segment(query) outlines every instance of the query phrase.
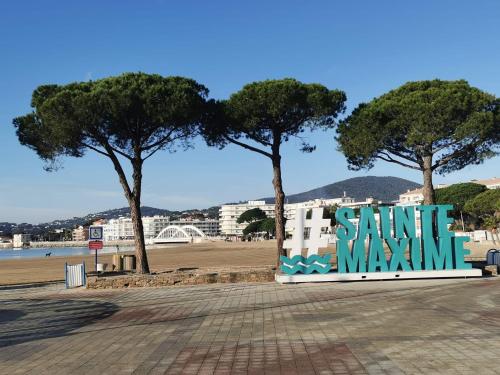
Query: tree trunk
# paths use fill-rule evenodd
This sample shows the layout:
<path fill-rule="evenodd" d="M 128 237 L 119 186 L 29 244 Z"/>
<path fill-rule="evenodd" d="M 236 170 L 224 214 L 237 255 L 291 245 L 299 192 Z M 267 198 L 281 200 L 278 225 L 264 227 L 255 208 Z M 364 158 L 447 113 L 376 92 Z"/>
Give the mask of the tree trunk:
<path fill-rule="evenodd" d="M 279 268 L 280 263 L 279 259 L 280 255 L 286 256 L 286 252 L 283 248 L 283 244 L 285 237 L 285 226 L 284 207 L 284 203 L 285 195 L 283 191 L 281 173 L 281 158 L 279 154 L 273 154 L 272 160 L 273 168 L 273 185 L 275 192 L 275 224 L 276 228 L 277 250 L 277 261 L 276 259 L 277 271 Z"/>
<path fill-rule="evenodd" d="M 423 159 L 423 178 L 424 182 L 423 187 L 423 194 L 424 200 L 423 204 L 428 205 L 435 205 L 435 194 L 432 181 L 432 156 L 425 156 L 421 159 Z"/>
<path fill-rule="evenodd" d="M 134 232 L 134 236 L 136 260 L 136 271 L 141 274 L 145 274 L 150 273 L 145 244 L 144 234 L 140 204 L 141 202 L 142 167 L 142 161 L 139 157 L 133 164 L 133 182 L 134 188 L 131 196 L 129 200 L 129 204 L 131 209 L 131 216 Z"/>
<path fill-rule="evenodd" d="M 131 217 L 133 226 L 136 261 L 136 272 L 142 274 L 146 274 L 150 272 L 148 262 L 145 246 L 145 242 L 140 204 L 140 197 L 133 196 L 129 202 L 131 210 Z"/>
<path fill-rule="evenodd" d="M 107 155 L 111 160 L 118 176 L 131 210 L 131 216 L 134 233 L 136 260 L 136 269 L 138 273 L 148 273 L 150 272 L 146 253 L 141 211 L 140 206 L 141 199 L 142 167 L 143 161 L 141 158 L 140 147 L 135 147 L 135 158 L 131 160 L 133 171 L 133 190 L 131 190 L 124 171 L 112 148 L 105 140 L 102 145 L 107 152 Z"/>

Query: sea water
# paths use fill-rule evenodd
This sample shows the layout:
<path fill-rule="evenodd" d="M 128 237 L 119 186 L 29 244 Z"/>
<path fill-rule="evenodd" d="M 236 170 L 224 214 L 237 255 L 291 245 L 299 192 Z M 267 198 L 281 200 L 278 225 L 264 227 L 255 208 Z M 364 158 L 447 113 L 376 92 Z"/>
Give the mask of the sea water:
<path fill-rule="evenodd" d="M 91 255 L 95 255 L 95 250 L 90 250 L 86 247 L 53 247 L 49 248 L 33 248 L 11 249 L 0 249 L 0 260 L 28 258 L 41 258 L 46 257 L 49 252 L 51 256 L 70 256 Z M 98 250 L 98 254 L 112 254 L 117 252 L 117 246 L 111 246 L 109 247 L 105 247 L 101 250 Z M 134 250 L 134 246 L 120 246 L 118 250 L 120 252 L 129 252 Z"/>

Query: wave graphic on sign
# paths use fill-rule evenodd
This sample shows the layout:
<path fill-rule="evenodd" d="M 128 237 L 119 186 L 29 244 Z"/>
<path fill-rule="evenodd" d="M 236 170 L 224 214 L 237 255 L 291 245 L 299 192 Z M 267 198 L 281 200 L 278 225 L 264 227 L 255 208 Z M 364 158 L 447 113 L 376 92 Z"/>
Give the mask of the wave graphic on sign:
<path fill-rule="evenodd" d="M 323 256 L 316 254 L 314 254 L 306 258 L 300 255 L 296 255 L 290 258 L 284 256 L 280 256 L 281 265 L 280 267 L 281 271 L 287 274 L 292 275 L 297 273 L 310 274 L 314 272 L 321 273 L 327 273 L 331 270 L 331 266 L 330 261 L 332 254 L 326 254 Z"/>

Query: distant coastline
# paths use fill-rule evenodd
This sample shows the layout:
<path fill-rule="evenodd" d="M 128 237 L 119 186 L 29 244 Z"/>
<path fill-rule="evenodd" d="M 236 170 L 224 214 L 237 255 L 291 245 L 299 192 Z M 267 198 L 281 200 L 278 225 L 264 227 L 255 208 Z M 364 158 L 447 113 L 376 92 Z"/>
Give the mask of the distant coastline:
<path fill-rule="evenodd" d="M 23 249 L 38 248 L 49 248 L 72 247 L 88 247 L 88 241 L 38 241 L 36 242 L 30 242 L 30 246 L 25 248 L 15 248 L 17 250 L 22 251 Z M 113 241 L 105 241 L 104 244 L 105 247 L 123 246 L 134 246 L 134 240 L 115 240 Z M 3 245 L 0 249 L 7 249 L 12 250 L 13 248 L 12 244 L 1 244 Z"/>

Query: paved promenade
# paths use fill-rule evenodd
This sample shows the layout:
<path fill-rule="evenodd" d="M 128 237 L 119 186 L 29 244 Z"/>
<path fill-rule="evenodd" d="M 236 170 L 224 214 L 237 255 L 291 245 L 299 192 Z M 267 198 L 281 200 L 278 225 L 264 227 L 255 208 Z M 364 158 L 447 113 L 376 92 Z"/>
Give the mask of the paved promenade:
<path fill-rule="evenodd" d="M 57 285 L 41 288 L 0 290 L 0 374 L 226 374 L 420 374 L 500 374 L 500 279 L 446 280 L 280 285 L 274 283 L 209 285 L 194 287 L 98 291 L 77 290 L 67 291 Z"/>

